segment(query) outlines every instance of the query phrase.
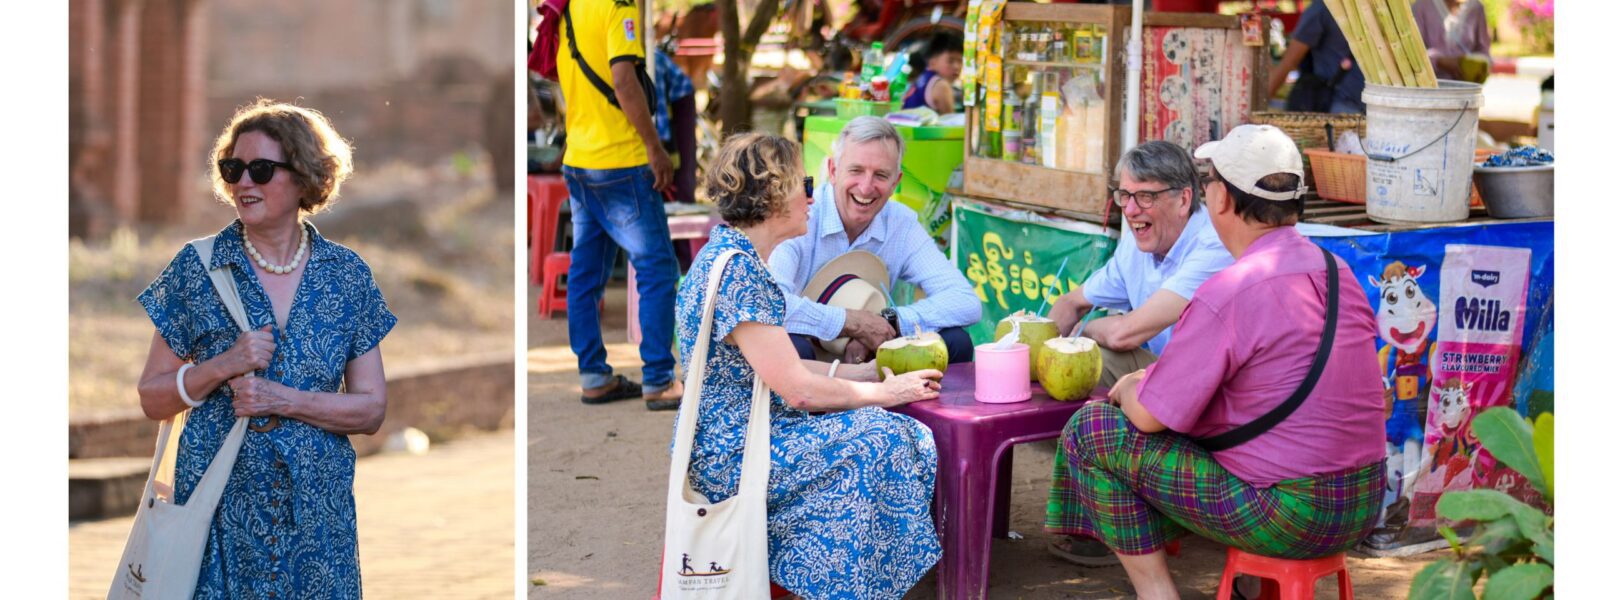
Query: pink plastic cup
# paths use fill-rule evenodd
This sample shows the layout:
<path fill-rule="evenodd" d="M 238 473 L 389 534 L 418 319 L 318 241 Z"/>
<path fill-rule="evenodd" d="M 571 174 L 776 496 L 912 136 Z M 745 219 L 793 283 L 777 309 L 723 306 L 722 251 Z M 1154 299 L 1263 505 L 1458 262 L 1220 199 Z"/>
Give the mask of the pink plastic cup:
<path fill-rule="evenodd" d="M 1029 375 L 1030 349 L 1026 344 L 1016 343 L 1003 350 L 994 343 L 978 345 L 975 349 L 974 366 L 976 382 L 974 396 L 977 401 L 988 403 L 1009 403 L 1026 401 L 1032 397 L 1031 383 Z"/>

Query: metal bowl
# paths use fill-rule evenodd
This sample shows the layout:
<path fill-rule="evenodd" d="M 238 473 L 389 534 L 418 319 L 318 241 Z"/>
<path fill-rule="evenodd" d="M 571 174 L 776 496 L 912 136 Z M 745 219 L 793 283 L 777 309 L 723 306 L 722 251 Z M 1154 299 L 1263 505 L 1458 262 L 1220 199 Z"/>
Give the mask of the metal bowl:
<path fill-rule="evenodd" d="M 1485 206 L 1493 218 L 1530 218 L 1554 216 L 1554 164 L 1522 167 L 1485 167 L 1480 164 L 1474 168 L 1474 179 Z"/>

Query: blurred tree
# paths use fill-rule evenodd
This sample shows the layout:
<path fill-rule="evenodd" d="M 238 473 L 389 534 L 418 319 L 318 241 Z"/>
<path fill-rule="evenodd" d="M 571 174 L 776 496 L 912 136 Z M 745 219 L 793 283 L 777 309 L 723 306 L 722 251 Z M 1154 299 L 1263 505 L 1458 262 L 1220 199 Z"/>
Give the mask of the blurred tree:
<path fill-rule="evenodd" d="M 752 125 L 752 109 L 748 68 L 751 57 L 760 39 L 766 32 L 779 10 L 779 0 L 758 0 L 747 25 L 741 32 L 738 0 L 716 0 L 723 39 L 724 58 L 721 90 L 719 94 L 721 131 L 724 136 L 750 130 Z"/>

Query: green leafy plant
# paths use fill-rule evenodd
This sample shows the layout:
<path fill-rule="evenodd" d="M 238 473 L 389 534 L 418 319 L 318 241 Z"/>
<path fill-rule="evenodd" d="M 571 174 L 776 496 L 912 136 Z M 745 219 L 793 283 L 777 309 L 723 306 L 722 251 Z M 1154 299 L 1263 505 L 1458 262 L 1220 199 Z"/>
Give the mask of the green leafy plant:
<path fill-rule="evenodd" d="M 1472 535 L 1464 541 L 1451 526 L 1439 525 L 1440 534 L 1451 544 L 1452 555 L 1428 565 L 1415 577 L 1409 591 L 1409 599 L 1476 599 L 1475 587 L 1481 577 L 1488 577 L 1482 589 L 1484 600 L 1527 600 L 1554 596 L 1554 521 L 1545 512 L 1496 489 L 1476 489 L 1447 492 L 1440 498 L 1435 510 L 1440 518 L 1453 523 L 1476 522 Z M 1522 475 L 1543 498 L 1547 506 L 1553 506 L 1554 416 L 1550 413 L 1540 414 L 1536 422 L 1530 424 L 1509 407 L 1490 408 L 1474 418 L 1471 425 L 1481 444 L 1493 457 Z"/>

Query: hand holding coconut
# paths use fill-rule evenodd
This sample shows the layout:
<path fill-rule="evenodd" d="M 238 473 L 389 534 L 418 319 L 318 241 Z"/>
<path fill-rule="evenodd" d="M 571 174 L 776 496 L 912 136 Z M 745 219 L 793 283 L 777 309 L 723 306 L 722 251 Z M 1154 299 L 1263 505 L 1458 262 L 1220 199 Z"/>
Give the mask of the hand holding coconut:
<path fill-rule="evenodd" d="M 924 369 L 899 375 L 895 375 L 888 367 L 881 367 L 884 378 L 883 386 L 889 395 L 889 402 L 883 406 L 896 406 L 918 401 L 938 398 L 941 385 L 938 380 L 942 378 L 943 372 L 932 369 Z"/>

